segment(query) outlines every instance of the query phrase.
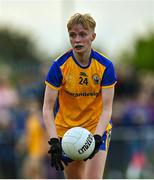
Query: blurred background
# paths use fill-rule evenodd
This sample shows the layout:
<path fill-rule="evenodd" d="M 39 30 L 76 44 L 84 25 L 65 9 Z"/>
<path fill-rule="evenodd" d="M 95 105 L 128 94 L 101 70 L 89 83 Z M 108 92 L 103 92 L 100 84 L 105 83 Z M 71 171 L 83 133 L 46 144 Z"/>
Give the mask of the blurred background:
<path fill-rule="evenodd" d="M 144 178 L 146 179 L 154 177 L 154 138 L 153 134 L 154 130 L 154 39 L 154 0 L 67 0 L 0 0 L 0 178 L 9 178 L 13 179 L 18 178 L 38 178 L 47 178 L 54 179 L 63 178 L 63 174 L 58 173 L 50 167 L 49 157 L 47 153 L 48 149 L 48 137 L 42 119 L 42 107 L 44 91 L 44 81 L 48 70 L 54 59 L 70 47 L 66 25 L 70 16 L 77 12 L 84 13 L 89 13 L 93 16 L 97 23 L 96 28 L 97 37 L 93 45 L 98 50 L 103 52 L 108 55 L 114 64 L 116 69 L 118 80 L 116 87 L 112 119 L 114 125 L 112 137 L 105 172 L 105 178 L 115 179 L 126 178 Z"/>

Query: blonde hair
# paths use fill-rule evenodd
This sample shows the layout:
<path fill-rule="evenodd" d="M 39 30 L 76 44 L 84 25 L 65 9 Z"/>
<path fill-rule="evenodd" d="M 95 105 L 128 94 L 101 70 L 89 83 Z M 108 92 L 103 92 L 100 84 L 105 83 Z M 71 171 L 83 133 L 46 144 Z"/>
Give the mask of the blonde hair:
<path fill-rule="evenodd" d="M 68 22 L 67 25 L 68 32 L 75 24 L 80 24 L 86 29 L 90 29 L 95 30 L 96 24 L 95 20 L 91 16 L 90 14 L 83 14 L 77 13 L 72 16 L 71 17 Z"/>

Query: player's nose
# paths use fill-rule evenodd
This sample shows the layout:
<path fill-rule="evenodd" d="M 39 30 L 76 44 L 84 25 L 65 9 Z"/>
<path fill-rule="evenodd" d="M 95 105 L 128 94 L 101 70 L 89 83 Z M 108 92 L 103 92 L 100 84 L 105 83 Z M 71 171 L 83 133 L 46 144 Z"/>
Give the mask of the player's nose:
<path fill-rule="evenodd" d="M 76 36 L 75 41 L 77 43 L 81 42 L 81 40 L 80 36 Z"/>

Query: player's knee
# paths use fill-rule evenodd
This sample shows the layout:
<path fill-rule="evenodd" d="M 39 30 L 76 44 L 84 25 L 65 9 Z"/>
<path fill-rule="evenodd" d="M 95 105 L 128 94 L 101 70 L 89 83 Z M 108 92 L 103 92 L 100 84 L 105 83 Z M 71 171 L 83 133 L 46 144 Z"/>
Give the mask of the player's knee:
<path fill-rule="evenodd" d="M 74 169 L 70 169 L 66 171 L 65 172 L 65 177 L 68 179 L 85 179 L 85 171 L 84 167 L 82 168 L 74 168 L 76 169 L 72 168 Z"/>
<path fill-rule="evenodd" d="M 85 175 L 83 171 L 82 172 L 76 171 L 78 172 L 66 173 L 65 176 L 67 179 L 85 179 Z"/>
<path fill-rule="evenodd" d="M 95 172 L 91 173 L 85 176 L 84 179 L 102 179 L 102 174 L 98 173 L 93 173 Z"/>
<path fill-rule="evenodd" d="M 85 179 L 85 176 L 83 172 L 81 173 L 82 172 L 78 173 L 76 177 L 74 178 L 79 179 Z"/>

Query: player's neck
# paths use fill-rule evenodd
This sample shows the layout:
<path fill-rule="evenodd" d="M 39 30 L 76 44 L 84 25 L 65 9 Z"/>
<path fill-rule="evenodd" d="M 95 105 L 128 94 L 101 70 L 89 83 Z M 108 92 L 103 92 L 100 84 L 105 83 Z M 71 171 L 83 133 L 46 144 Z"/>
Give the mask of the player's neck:
<path fill-rule="evenodd" d="M 91 49 L 88 51 L 83 53 L 79 53 L 73 52 L 74 55 L 76 59 L 79 63 L 80 64 L 84 66 L 88 65 L 89 63 L 89 61 L 91 53 Z"/>

